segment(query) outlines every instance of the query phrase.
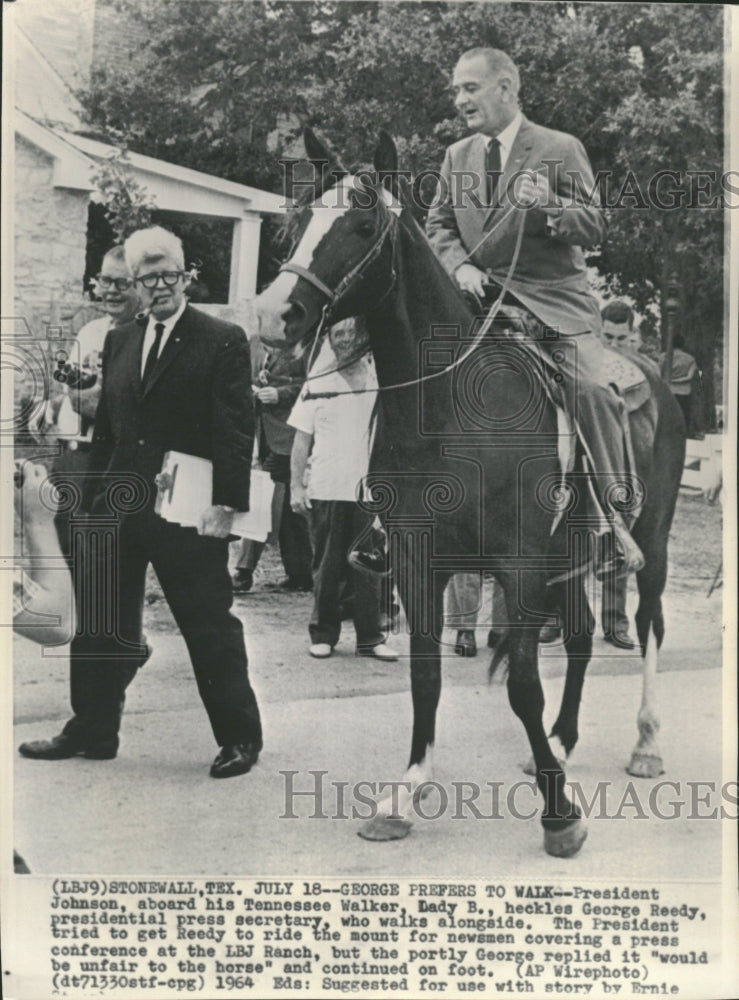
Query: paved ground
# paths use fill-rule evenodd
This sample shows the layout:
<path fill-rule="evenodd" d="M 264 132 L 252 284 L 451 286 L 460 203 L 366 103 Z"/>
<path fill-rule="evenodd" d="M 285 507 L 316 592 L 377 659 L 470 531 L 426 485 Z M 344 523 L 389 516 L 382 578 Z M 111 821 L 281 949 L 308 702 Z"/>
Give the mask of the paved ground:
<path fill-rule="evenodd" d="M 567 773 L 591 799 L 598 781 L 608 782 L 605 817 L 590 819 L 590 837 L 577 860 L 558 862 L 543 855 L 539 822 L 512 817 L 505 797 L 523 777 L 520 766 L 528 755 L 523 730 L 509 709 L 505 687 L 487 684 L 487 655 L 464 661 L 447 654 L 437 736 L 436 777 L 450 801 L 441 819 L 420 821 L 408 839 L 388 844 L 367 843 L 356 836 L 358 819 L 310 819 L 310 800 L 295 803 L 296 819 L 285 819 L 285 771 L 296 771 L 295 788 L 315 787 L 311 770 L 324 770 L 323 812 L 337 814 L 335 782 L 399 780 L 408 753 L 411 715 L 407 660 L 392 665 L 354 657 L 350 626 L 334 658 L 318 662 L 306 656 L 310 596 L 284 593 L 272 587 L 277 565 L 268 559 L 254 591 L 235 605 L 247 631 L 252 677 L 265 720 L 266 746 L 257 768 L 248 776 L 216 783 L 207 774 L 215 749 L 182 643 L 158 600 L 148 609 L 147 627 L 156 652 L 130 689 L 119 757 L 114 761 L 35 762 L 17 758 L 15 772 L 15 842 L 34 872 L 247 875 L 486 875 L 518 873 L 662 878 L 681 873 L 708 878 L 719 875 L 720 830 L 714 820 L 678 818 L 673 821 L 635 818 L 638 808 L 624 803 L 630 787 L 624 769 L 636 736 L 635 718 L 640 696 L 639 659 L 598 642 L 586 685 L 579 744 Z M 680 794 L 659 793 L 663 813 L 672 797 L 690 803 L 686 781 L 721 781 L 721 590 L 705 597 L 718 561 L 719 512 L 692 500 L 682 500 L 676 525 L 680 535 L 673 547 L 673 578 L 665 601 L 668 632 L 659 681 L 665 778 L 684 783 Z M 15 669 L 15 742 L 53 734 L 67 716 L 67 662 L 64 655 L 41 659 L 36 647 L 19 641 Z M 486 782 L 502 782 L 500 818 L 472 818 L 470 809 L 455 809 L 455 784 L 464 781 L 480 785 L 479 810 L 485 817 L 495 813 Z M 555 713 L 564 665 L 561 647 L 550 647 L 542 654 L 549 722 Z M 653 780 L 633 786 L 646 811 Z M 514 799 L 519 811 L 528 812 L 532 799 L 522 786 Z M 391 639 L 401 652 L 408 647 L 402 632 Z M 345 810 L 361 805 L 347 791 Z M 695 554 L 696 532 L 703 532 L 701 554 Z M 477 635 L 483 646 L 487 627 Z"/>

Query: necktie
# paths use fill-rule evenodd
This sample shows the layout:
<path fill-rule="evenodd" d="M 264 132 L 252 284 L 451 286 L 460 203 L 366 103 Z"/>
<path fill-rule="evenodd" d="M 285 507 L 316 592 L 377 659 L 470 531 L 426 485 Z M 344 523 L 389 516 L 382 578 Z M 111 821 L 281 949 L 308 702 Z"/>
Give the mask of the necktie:
<path fill-rule="evenodd" d="M 156 323 L 154 328 L 155 332 L 155 338 L 149 351 L 146 360 L 142 377 L 142 387 L 147 388 L 158 358 L 160 346 L 165 327 L 163 323 Z"/>
<path fill-rule="evenodd" d="M 501 173 L 501 165 L 500 142 L 496 137 L 490 140 L 486 155 L 486 193 L 488 205 L 493 205 L 495 201 L 496 190 Z"/>

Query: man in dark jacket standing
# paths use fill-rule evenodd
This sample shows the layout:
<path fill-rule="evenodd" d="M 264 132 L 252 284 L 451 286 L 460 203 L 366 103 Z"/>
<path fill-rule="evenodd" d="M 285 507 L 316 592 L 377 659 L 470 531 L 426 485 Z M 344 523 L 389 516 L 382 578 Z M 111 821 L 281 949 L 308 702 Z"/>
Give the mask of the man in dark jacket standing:
<path fill-rule="evenodd" d="M 268 472 L 275 485 L 273 504 L 273 530 L 278 536 L 281 558 L 286 574 L 283 586 L 289 590 L 305 591 L 312 589 L 312 551 L 306 519 L 292 510 L 290 498 L 290 457 L 295 431 L 286 423 L 306 379 L 306 355 L 296 358 L 288 351 L 270 351 L 265 354 L 253 386 L 259 459 L 263 469 Z M 243 544 L 234 575 L 234 593 L 245 593 L 251 589 L 254 572 L 266 543 L 246 539 Z"/>
<path fill-rule="evenodd" d="M 78 631 L 71 647 L 71 698 L 74 715 L 57 738 L 21 745 L 23 756 L 55 760 L 81 754 L 90 759 L 115 758 L 126 688 L 136 674 L 141 657 L 140 639 L 146 569 L 151 562 L 189 651 L 198 687 L 220 750 L 209 772 L 216 778 L 246 773 L 256 761 L 263 744 L 259 712 L 249 680 L 242 624 L 230 611 L 232 596 L 228 565 L 228 539 L 234 512 L 248 510 L 253 431 L 249 347 L 242 329 L 209 316 L 187 305 L 185 294 L 188 283 L 181 242 L 169 231 L 156 227 L 134 233 L 125 244 L 126 259 L 149 317 L 109 332 L 103 352 L 103 390 L 97 414 L 84 507 L 91 511 L 85 558 L 87 609 L 80 605 Z M 213 468 L 212 503 L 201 514 L 197 528 L 168 523 L 155 512 L 156 479 L 166 452 L 173 450 L 210 460 Z M 105 559 L 112 546 L 114 559 Z"/>

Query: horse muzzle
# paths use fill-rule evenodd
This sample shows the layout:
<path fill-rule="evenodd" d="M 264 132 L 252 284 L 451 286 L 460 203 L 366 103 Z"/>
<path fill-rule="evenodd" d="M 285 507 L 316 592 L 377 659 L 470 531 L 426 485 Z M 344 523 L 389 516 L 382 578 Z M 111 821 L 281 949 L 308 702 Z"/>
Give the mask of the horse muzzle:
<path fill-rule="evenodd" d="M 296 344 L 309 336 L 314 330 L 321 318 L 321 313 L 296 298 L 293 293 L 296 282 L 295 276 L 281 273 L 272 284 L 259 295 L 255 301 L 255 307 L 259 325 L 258 336 L 266 345 L 273 347 L 283 347 Z"/>

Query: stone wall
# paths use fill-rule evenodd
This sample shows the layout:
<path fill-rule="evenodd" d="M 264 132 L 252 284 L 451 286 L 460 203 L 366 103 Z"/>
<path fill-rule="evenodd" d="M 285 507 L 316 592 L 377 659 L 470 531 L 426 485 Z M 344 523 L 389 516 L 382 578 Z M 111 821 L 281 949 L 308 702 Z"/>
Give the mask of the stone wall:
<path fill-rule="evenodd" d="M 52 158 L 16 134 L 15 161 L 15 297 L 16 315 L 25 316 L 35 336 L 45 335 L 46 325 L 69 327 L 74 316 L 82 306 L 89 195 L 85 192 L 53 187 L 53 163 Z"/>

